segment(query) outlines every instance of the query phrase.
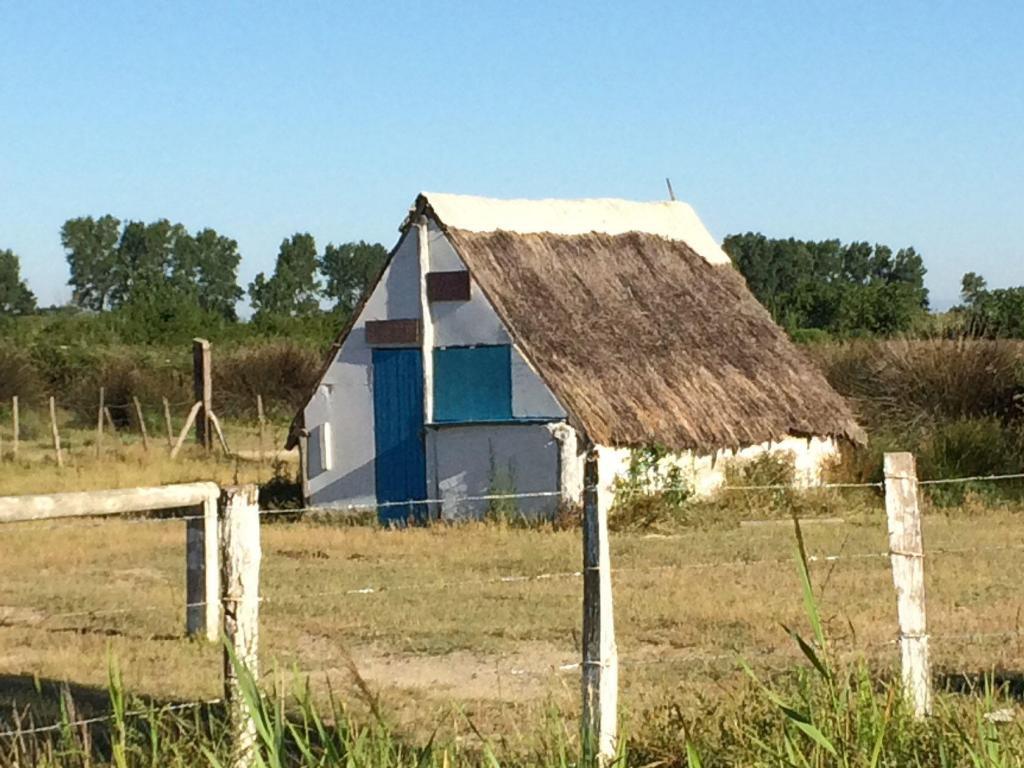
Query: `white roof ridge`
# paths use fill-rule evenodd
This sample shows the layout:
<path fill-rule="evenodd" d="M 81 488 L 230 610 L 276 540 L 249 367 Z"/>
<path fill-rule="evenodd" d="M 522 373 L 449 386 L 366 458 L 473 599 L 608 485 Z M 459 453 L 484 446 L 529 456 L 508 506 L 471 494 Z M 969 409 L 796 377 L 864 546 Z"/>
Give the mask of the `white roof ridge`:
<path fill-rule="evenodd" d="M 611 198 L 559 199 L 503 199 L 435 192 L 421 192 L 444 226 L 475 232 L 508 231 L 523 234 L 547 232 L 564 235 L 576 235 L 597 232 L 614 235 L 635 231 L 683 242 L 711 264 L 726 264 L 731 261 L 689 204 L 678 201 L 642 202 Z"/>

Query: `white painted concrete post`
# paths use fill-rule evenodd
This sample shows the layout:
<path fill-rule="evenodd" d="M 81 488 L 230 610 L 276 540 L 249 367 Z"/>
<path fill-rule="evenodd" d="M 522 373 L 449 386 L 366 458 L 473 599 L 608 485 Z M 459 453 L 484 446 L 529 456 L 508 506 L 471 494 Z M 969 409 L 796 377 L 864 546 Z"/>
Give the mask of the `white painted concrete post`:
<path fill-rule="evenodd" d="M 884 458 L 885 496 L 892 570 L 897 596 L 897 611 L 900 635 L 902 678 L 905 692 L 910 698 L 916 717 L 922 718 L 931 713 L 931 681 L 929 657 L 929 644 L 926 625 L 923 540 L 921 530 L 915 458 L 911 453 L 887 453 Z"/>
<path fill-rule="evenodd" d="M 606 513 L 599 503 L 598 455 L 596 447 L 589 447 L 587 454 L 584 473 L 583 508 L 583 539 L 584 577 L 582 651 L 583 741 L 585 750 L 596 755 L 599 765 L 608 765 L 616 755 L 617 725 L 618 659 L 614 633 L 610 554 Z"/>
<path fill-rule="evenodd" d="M 261 557 L 258 489 L 255 484 L 223 489 L 219 500 L 221 559 L 221 593 L 223 604 L 225 642 L 224 661 L 224 698 L 230 720 L 232 753 L 231 768 L 248 768 L 253 765 L 257 746 L 257 731 L 252 711 L 244 695 L 240 671 L 254 682 L 259 680 L 258 655 L 259 575 Z"/>
<path fill-rule="evenodd" d="M 220 578 L 218 508 L 219 493 L 211 496 L 203 502 L 203 517 L 186 520 L 186 633 L 191 636 L 202 634 L 211 642 L 216 642 L 220 636 Z"/>

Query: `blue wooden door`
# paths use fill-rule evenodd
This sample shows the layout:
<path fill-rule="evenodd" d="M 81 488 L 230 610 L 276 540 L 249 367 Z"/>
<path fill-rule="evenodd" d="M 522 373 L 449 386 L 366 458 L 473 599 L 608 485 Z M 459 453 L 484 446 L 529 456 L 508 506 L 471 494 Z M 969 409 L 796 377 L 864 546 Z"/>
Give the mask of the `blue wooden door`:
<path fill-rule="evenodd" d="M 423 385 L 422 357 L 420 349 L 373 349 L 373 387 L 376 455 L 375 464 L 376 495 L 378 503 L 388 505 L 379 509 L 378 516 L 382 524 L 402 524 L 411 519 L 422 522 L 426 513 L 425 504 L 395 503 L 421 501 L 426 498 L 426 469 L 424 439 Z"/>

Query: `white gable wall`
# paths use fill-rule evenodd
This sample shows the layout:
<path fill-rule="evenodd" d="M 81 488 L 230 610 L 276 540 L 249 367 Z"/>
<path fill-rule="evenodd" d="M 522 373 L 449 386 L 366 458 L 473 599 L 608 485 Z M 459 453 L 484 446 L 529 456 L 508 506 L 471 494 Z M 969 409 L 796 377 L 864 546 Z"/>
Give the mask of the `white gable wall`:
<path fill-rule="evenodd" d="M 375 451 L 372 376 L 372 349 L 366 344 L 365 329 L 367 321 L 393 319 L 417 319 L 421 317 L 419 299 L 419 275 L 416 228 L 410 228 L 399 243 L 392 259 L 326 373 L 320 386 L 303 413 L 308 431 L 309 472 L 308 485 L 311 503 L 318 505 L 337 503 L 372 506 L 376 501 L 374 470 Z M 321 443 L 319 430 L 324 421 L 330 421 L 334 455 L 331 469 L 325 471 L 317 452 Z"/>
<path fill-rule="evenodd" d="M 435 347 L 512 344 L 511 339 L 504 325 L 471 275 L 470 300 L 466 302 L 435 302 L 430 305 Z M 562 420 L 567 416 L 564 409 L 559 405 L 547 386 L 525 360 L 514 346 L 512 352 L 512 411 L 515 418 Z M 466 265 L 455 251 L 446 237 L 431 219 L 430 224 L 430 270 L 434 272 L 466 270 Z"/>
<path fill-rule="evenodd" d="M 304 412 L 308 434 L 307 444 L 308 490 L 312 505 L 337 504 L 372 507 L 376 502 L 372 350 L 365 342 L 365 326 L 369 320 L 420 319 L 420 276 L 417 227 L 410 227 L 400 242 L 393 257 Z M 516 424 L 477 424 L 439 427 L 426 431 L 427 496 L 448 499 L 443 512 L 452 516 L 484 511 L 488 505 L 452 506 L 452 495 L 483 495 L 514 477 L 519 491 L 558 491 L 558 451 L 544 425 Z M 435 347 L 511 344 L 510 336 L 475 281 L 471 281 L 471 299 L 467 302 L 431 302 L 430 317 Z M 560 421 L 566 414 L 536 373 L 513 346 L 512 353 L 512 409 L 515 418 Z M 430 271 L 459 271 L 467 269 L 437 225 L 430 221 L 428 236 Z M 325 443 L 334 448 L 330 460 L 321 454 Z M 537 502 L 522 508 L 524 513 L 536 512 Z M 324 423 L 331 425 L 325 441 Z"/>

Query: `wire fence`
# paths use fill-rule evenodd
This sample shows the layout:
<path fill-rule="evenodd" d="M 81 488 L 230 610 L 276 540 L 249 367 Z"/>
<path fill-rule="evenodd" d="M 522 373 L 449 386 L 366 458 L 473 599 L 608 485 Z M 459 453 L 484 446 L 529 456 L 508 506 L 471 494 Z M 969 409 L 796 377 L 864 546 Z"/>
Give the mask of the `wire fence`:
<path fill-rule="evenodd" d="M 492 575 L 431 580 L 413 579 L 391 583 L 384 581 L 294 592 L 286 596 L 261 594 L 259 601 L 268 606 L 317 604 L 326 598 L 360 599 L 365 597 L 384 598 L 390 593 L 413 592 L 423 593 L 494 586 L 512 589 L 524 585 L 554 582 L 579 583 L 584 575 L 580 569 L 507 572 Z M 620 664 L 627 669 L 688 664 L 736 664 L 738 659 L 773 660 L 789 664 L 800 661 L 799 653 L 778 648 L 742 650 L 738 648 L 725 652 L 686 651 L 669 653 L 650 648 L 647 653 L 661 653 L 655 657 L 624 657 Z M 611 568 L 613 576 L 623 578 L 638 574 L 688 573 L 715 569 L 730 570 L 791 564 L 793 557 L 740 557 Z M 308 512 L 329 515 L 382 510 L 414 504 L 437 504 L 451 502 L 452 498 L 383 503 L 365 506 L 306 507 L 299 509 L 262 509 L 258 514 L 265 519 Z M 941 643 L 975 645 L 1012 641 L 1021 642 L 1022 634 L 1017 628 L 979 631 L 952 631 L 930 634 L 932 640 Z M 887 549 L 858 551 L 808 551 L 807 562 L 813 566 L 862 561 L 885 561 L 900 553 Z M 167 611 L 166 605 L 134 605 L 118 607 L 76 610 L 45 614 L 43 622 Z M 57 732 L 67 728 L 83 728 L 110 721 L 112 714 L 58 723 L 0 731 L 0 738 L 15 738 Z M 1011 542 L 981 546 L 929 548 L 925 553 L 927 558 L 984 555 L 1000 552 L 1015 552 L 1024 549 L 1024 543 Z M 99 527 L 106 525 L 106 520 L 76 519 L 44 522 L 26 522 L 0 526 L 0 531 L 39 530 L 80 526 Z M 1024 480 L 1024 473 L 919 480 L 917 485 L 943 485 Z M 537 678 L 563 675 L 581 670 L 577 661 L 543 669 L 516 667 L 505 669 L 508 675 Z M 518 494 L 508 493 L 458 497 L 458 502 L 481 502 L 557 498 L 561 491 Z M 158 712 L 172 712 L 218 704 L 219 698 L 130 711 L 125 717 L 142 717 Z M 119 518 L 119 524 L 138 525 L 204 520 L 206 515 L 187 514 L 170 517 Z M 900 641 L 896 639 L 866 642 L 836 651 L 855 654 L 874 650 L 891 652 Z M 722 490 L 749 492 L 792 490 L 790 485 L 770 484 L 746 486 L 723 486 Z M 820 489 L 876 489 L 885 485 L 876 483 L 823 484 Z M 176 603 L 176 610 L 206 607 L 207 600 Z M 0 621 L 0 629 L 10 622 Z"/>

